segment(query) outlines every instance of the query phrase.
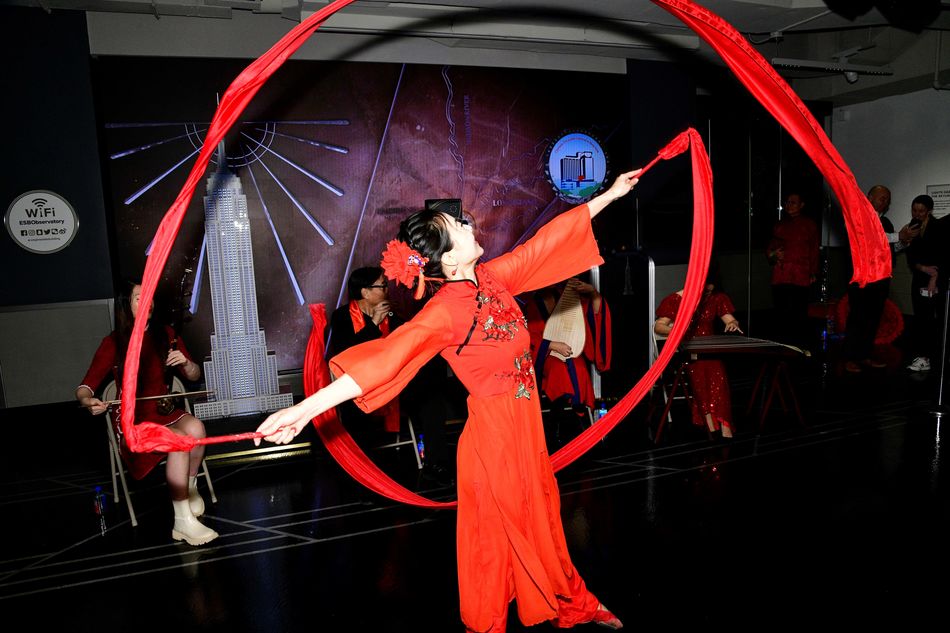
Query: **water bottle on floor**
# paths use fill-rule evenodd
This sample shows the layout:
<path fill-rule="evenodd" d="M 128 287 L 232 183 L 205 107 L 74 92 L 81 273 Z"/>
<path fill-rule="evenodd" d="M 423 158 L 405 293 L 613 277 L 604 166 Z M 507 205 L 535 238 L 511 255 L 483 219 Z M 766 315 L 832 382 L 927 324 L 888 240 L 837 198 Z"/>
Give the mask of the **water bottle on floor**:
<path fill-rule="evenodd" d="M 94 510 L 98 518 L 101 535 L 104 535 L 106 531 L 106 522 L 105 518 L 106 504 L 106 497 L 102 490 L 101 486 L 96 486 L 95 490 L 94 505 Z"/>

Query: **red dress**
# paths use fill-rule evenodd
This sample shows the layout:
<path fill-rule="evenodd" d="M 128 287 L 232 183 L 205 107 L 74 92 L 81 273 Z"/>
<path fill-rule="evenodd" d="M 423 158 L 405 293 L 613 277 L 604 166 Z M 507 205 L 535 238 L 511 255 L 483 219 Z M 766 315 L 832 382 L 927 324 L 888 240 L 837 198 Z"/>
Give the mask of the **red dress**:
<path fill-rule="evenodd" d="M 581 298 L 581 305 L 585 318 L 585 343 L 581 354 L 565 361 L 549 354 L 549 342 L 543 338 L 544 329 L 550 314 L 540 295 L 534 293 L 525 301 L 525 313 L 531 338 L 531 350 L 537 372 L 541 375 L 541 389 L 551 402 L 566 394 L 574 405 L 585 405 L 592 410 L 595 405 L 595 396 L 588 363 L 593 364 L 600 373 L 610 368 L 612 344 L 611 339 L 611 321 L 609 308 L 605 299 L 601 298 L 600 311 L 595 314 L 588 298 Z"/>
<path fill-rule="evenodd" d="M 137 389 L 137 397 L 160 395 L 168 393 L 165 374 L 165 361 L 153 338 L 146 333 L 143 339 L 139 370 L 139 379 Z M 95 354 L 92 362 L 80 386 L 85 386 L 94 392 L 109 378 L 116 378 L 117 384 L 121 382 L 122 368 L 118 366 L 117 341 L 115 333 L 111 333 L 102 340 Z M 130 451 L 121 435 L 121 428 L 119 424 L 119 408 L 117 404 L 113 411 L 113 421 L 117 434 L 123 459 L 126 463 L 132 476 L 136 479 L 141 479 L 147 474 L 165 457 L 165 453 L 135 453 Z M 158 412 L 159 400 L 144 400 L 136 403 L 136 422 L 145 420 L 166 426 L 174 423 L 188 413 L 178 407 L 165 416 Z M 171 328 L 165 328 L 170 341 L 175 340 L 178 348 L 187 359 L 191 360 L 183 341 Z"/>
<path fill-rule="evenodd" d="M 509 602 L 516 599 L 519 617 L 526 626 L 552 619 L 557 626 L 568 627 L 591 620 L 599 605 L 571 563 L 561 523 L 559 492 L 545 443 L 526 322 L 513 295 L 554 284 L 602 262 L 593 236 L 586 204 L 557 217 L 523 245 L 476 268 L 477 284 L 470 280 L 446 282 L 418 314 L 384 340 L 371 341 L 346 350 L 329 361 L 333 375 L 350 374 L 364 393 L 354 401 L 367 412 L 391 400 L 429 359 L 440 352 L 469 391 L 468 418 L 458 444 L 458 498 L 457 549 L 461 618 L 470 631 L 504 632 Z"/>
<path fill-rule="evenodd" d="M 730 391 L 725 366 L 722 361 L 715 360 L 692 361 L 688 367 L 689 380 L 694 396 L 692 403 L 692 420 L 695 425 L 705 426 L 705 414 L 711 414 L 714 428 L 718 430 L 723 425 L 733 429 Z M 684 340 L 697 336 L 708 336 L 716 333 L 714 326 L 717 320 L 726 314 L 733 313 L 735 309 L 726 293 L 716 292 L 703 298 L 698 306 Z M 657 310 L 657 318 L 665 317 L 675 321 L 682 299 L 681 295 L 673 293 L 662 300 Z"/>

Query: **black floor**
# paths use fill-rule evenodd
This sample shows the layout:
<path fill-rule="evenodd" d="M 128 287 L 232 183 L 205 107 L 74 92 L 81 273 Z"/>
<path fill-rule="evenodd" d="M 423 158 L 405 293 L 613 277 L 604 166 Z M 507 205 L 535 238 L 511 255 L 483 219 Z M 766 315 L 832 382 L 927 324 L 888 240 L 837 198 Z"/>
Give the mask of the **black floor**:
<path fill-rule="evenodd" d="M 857 375 L 843 374 L 817 357 L 792 368 L 807 427 L 774 407 L 762 428 L 742 415 L 755 373 L 742 367 L 731 368 L 740 433 L 729 445 L 710 442 L 702 431 L 676 419 L 657 448 L 651 445 L 642 407 L 590 453 L 559 475 L 565 526 L 574 562 L 589 586 L 632 630 L 771 630 L 788 628 L 915 631 L 946 619 L 950 539 L 950 490 L 940 444 L 948 425 L 930 412 L 938 396 L 938 376 L 911 374 L 898 365 Z M 89 631 L 353 632 L 461 631 L 455 573 L 454 512 L 409 508 L 370 494 L 352 482 L 319 445 L 301 455 L 268 460 L 210 462 L 219 503 L 209 506 L 206 520 L 222 537 L 198 549 L 170 541 L 171 511 L 160 476 L 134 485 L 140 526 L 132 528 L 123 505 L 109 507 L 106 532 L 102 536 L 92 503 L 95 485 L 110 487 L 104 429 L 70 404 L 3 411 L 6 435 L 0 492 L 3 521 L 0 561 L 0 609 L 10 630 Z M 398 481 L 435 499 L 451 499 L 453 490 L 435 488 L 419 478 L 411 452 L 404 448 L 371 453 Z M 512 610 L 509 630 L 524 630 Z"/>

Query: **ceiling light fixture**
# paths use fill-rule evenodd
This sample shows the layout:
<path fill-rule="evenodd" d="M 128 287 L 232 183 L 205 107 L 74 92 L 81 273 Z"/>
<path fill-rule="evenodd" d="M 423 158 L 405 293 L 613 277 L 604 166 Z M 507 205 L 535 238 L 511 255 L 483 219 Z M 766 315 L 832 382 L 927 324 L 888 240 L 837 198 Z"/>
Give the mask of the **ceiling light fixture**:
<path fill-rule="evenodd" d="M 775 57 L 770 60 L 773 66 L 792 69 L 803 69 L 818 70 L 828 72 L 854 73 L 858 75 L 870 75 L 887 76 L 895 74 L 890 66 L 881 66 L 863 65 L 844 62 L 833 62 L 813 60 Z"/>

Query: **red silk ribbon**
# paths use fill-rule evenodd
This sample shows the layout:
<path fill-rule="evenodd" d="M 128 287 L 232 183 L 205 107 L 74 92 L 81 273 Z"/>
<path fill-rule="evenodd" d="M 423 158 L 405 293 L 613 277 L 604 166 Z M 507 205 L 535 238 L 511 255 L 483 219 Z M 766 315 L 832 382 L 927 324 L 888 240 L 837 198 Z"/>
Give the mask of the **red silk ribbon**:
<path fill-rule="evenodd" d="M 676 16 L 712 46 L 755 97 L 763 104 L 813 159 L 840 201 L 849 236 L 854 266 L 854 281 L 862 285 L 890 275 L 890 260 L 885 237 L 876 215 L 855 181 L 854 176 L 800 99 L 776 72 L 732 26 L 714 14 L 688 0 L 650 0 Z M 354 0 L 336 0 L 297 25 L 239 75 L 223 95 L 208 130 L 204 143 L 186 182 L 157 229 L 145 269 L 140 301 L 149 306 L 187 208 L 212 156 L 219 143 L 266 80 L 295 52 L 324 21 Z M 135 424 L 135 402 L 140 353 L 146 322 L 143 311 L 136 320 L 128 348 L 123 377 L 122 428 L 130 449 L 136 452 L 191 450 L 195 445 L 258 438 L 257 432 L 200 439 L 177 435 L 163 426 L 147 421 Z M 697 187 L 702 180 L 712 181 L 704 150 L 695 131 L 688 131 L 693 163 L 694 215 L 693 242 L 680 322 L 687 323 L 699 300 L 698 288 L 706 278 L 712 240 L 712 194 Z M 599 422 L 551 457 L 558 470 L 576 459 L 624 416 L 651 386 L 670 359 L 662 353 L 657 362 L 627 395 Z M 369 486 L 386 488 L 386 484 L 368 470 L 362 475 Z M 682 335 L 675 326 L 665 349 L 673 351 Z M 353 469 L 361 473 L 366 465 L 352 464 Z M 433 502 L 420 503 L 406 500 L 411 503 L 449 507 Z M 349 451 L 347 459 L 357 459 L 355 451 Z M 674 143 L 683 143 L 681 136 Z"/>
<path fill-rule="evenodd" d="M 699 134 L 692 128 L 673 139 L 659 154 L 660 159 L 669 159 L 691 148 L 694 197 L 694 221 L 691 253 L 680 311 L 667 342 L 657 361 L 630 392 L 601 419 L 551 457 L 556 471 L 572 463 L 616 426 L 639 402 L 652 386 L 668 363 L 683 337 L 704 289 L 713 240 L 714 214 L 712 190 L 712 176 L 707 155 Z M 390 478 L 368 459 L 344 428 L 332 409 L 313 419 L 313 423 L 330 454 L 353 478 L 382 496 L 411 505 L 441 509 L 454 508 L 457 503 L 437 502 L 413 493 Z M 330 382 L 330 375 L 324 357 L 324 329 L 326 320 L 324 304 L 311 304 L 310 309 L 314 322 L 304 360 L 304 392 L 308 397 Z M 641 177 L 657 160 L 653 160 L 641 173 Z"/>

